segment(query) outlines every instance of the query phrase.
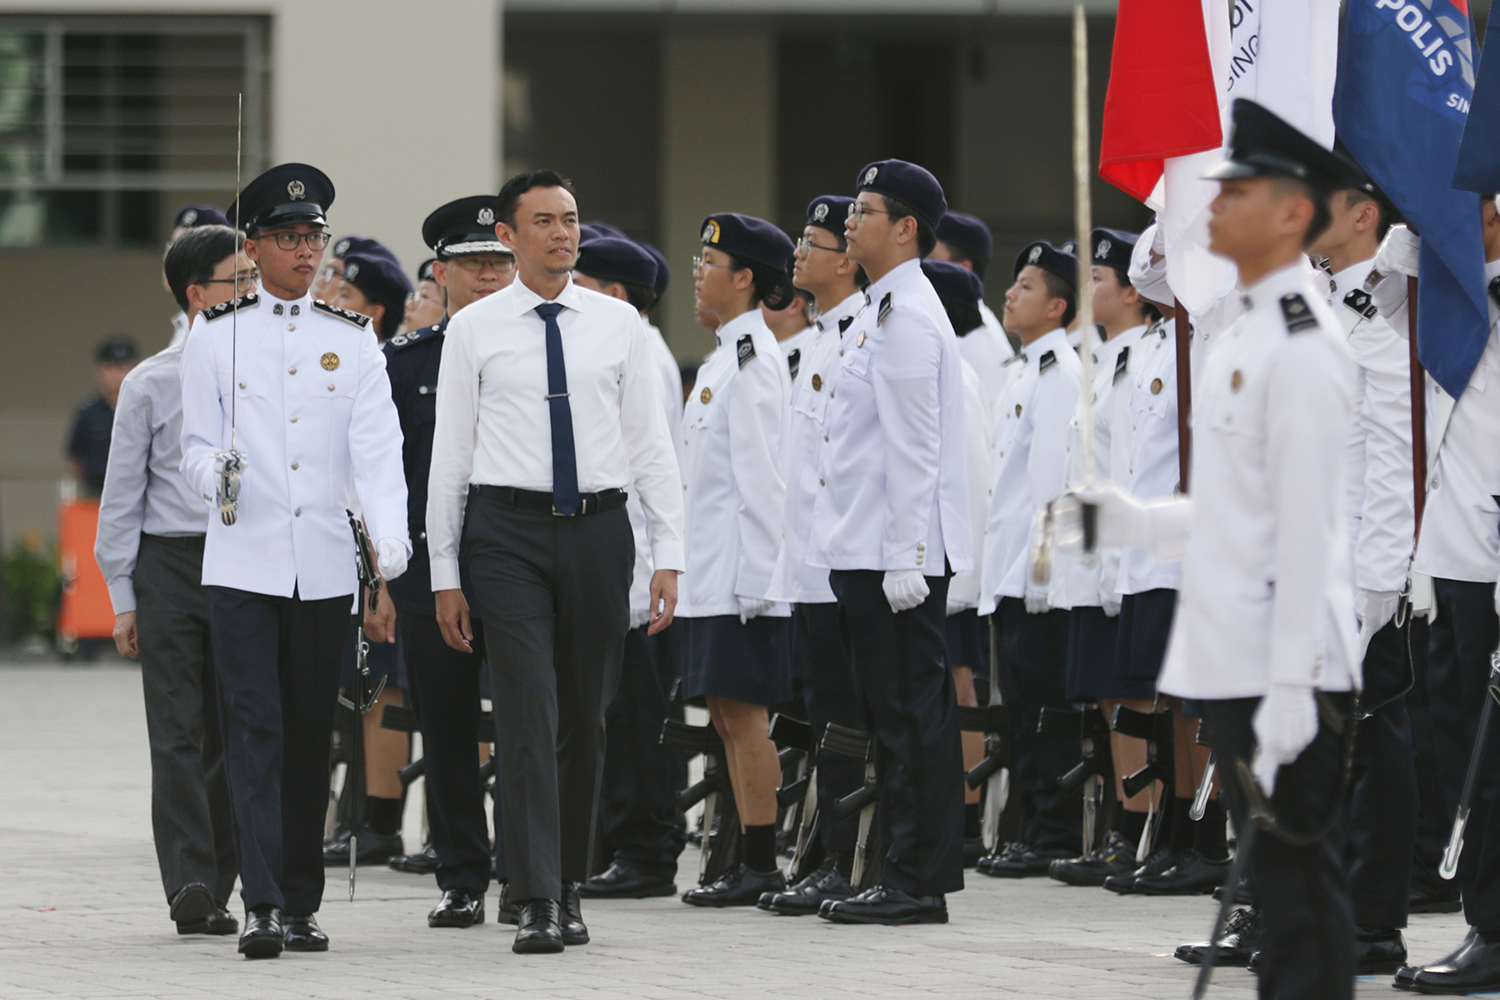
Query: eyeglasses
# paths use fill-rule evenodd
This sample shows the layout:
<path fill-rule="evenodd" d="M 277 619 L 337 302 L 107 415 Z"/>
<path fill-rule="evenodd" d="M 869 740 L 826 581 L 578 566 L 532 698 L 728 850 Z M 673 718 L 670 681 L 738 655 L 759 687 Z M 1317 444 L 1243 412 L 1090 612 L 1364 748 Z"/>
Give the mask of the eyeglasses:
<path fill-rule="evenodd" d="M 849 207 L 848 217 L 853 219 L 857 225 L 862 224 L 866 216 L 873 214 L 880 214 L 890 216 L 889 212 L 873 208 L 867 205 L 860 203 L 855 203 Z"/>
<path fill-rule="evenodd" d="M 700 277 L 709 269 L 714 268 L 720 268 L 732 270 L 736 270 L 733 264 L 715 264 L 700 256 L 694 256 L 692 259 L 692 272 L 695 276 Z"/>
<path fill-rule="evenodd" d="M 470 273 L 480 273 L 487 269 L 491 269 L 499 273 L 503 273 L 515 269 L 514 257 L 466 256 L 451 258 L 448 262 Z"/>
<path fill-rule="evenodd" d="M 327 231 L 318 231 L 301 234 L 293 232 L 284 231 L 270 234 L 261 234 L 250 238 L 255 239 L 274 238 L 278 248 L 284 251 L 291 251 L 296 250 L 300 242 L 305 240 L 309 249 L 315 251 L 324 249 L 332 239 Z"/>
<path fill-rule="evenodd" d="M 423 303 L 441 304 L 442 300 L 438 297 L 426 294 L 422 292 L 413 292 L 408 295 L 405 303 L 409 306 L 414 306 Z"/>
<path fill-rule="evenodd" d="M 812 249 L 817 249 L 832 252 L 845 252 L 836 247 L 829 247 L 814 243 L 811 239 L 804 236 L 796 242 L 795 250 L 797 257 L 804 260 L 808 258 Z"/>
<path fill-rule="evenodd" d="M 327 264 L 319 271 L 318 280 L 326 285 L 336 280 L 342 281 L 344 276 L 343 271 L 339 270 L 334 264 Z"/>
<path fill-rule="evenodd" d="M 230 283 L 235 284 L 237 294 L 246 294 L 259 282 L 260 274 L 259 269 L 253 269 L 248 272 L 240 273 L 237 277 L 221 279 L 207 279 L 196 284 L 207 284 Z"/>

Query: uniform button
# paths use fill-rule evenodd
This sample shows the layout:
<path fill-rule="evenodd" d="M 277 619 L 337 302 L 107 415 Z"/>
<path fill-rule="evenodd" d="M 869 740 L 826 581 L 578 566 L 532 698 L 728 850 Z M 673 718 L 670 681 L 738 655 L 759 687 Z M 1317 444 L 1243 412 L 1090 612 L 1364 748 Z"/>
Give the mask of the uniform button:
<path fill-rule="evenodd" d="M 247 384 L 245 382 L 241 382 L 239 383 L 238 384 L 240 389 L 244 389 L 247 388 Z"/>
<path fill-rule="evenodd" d="M 845 350 L 844 349 L 840 349 L 839 354 L 840 356 L 844 356 L 845 352 Z"/>
<path fill-rule="evenodd" d="M 294 510 L 294 516 L 300 517 L 302 512 L 300 507 Z"/>
<path fill-rule="evenodd" d="M 835 391 L 830 389 L 830 398 L 832 398 L 837 395 Z"/>
<path fill-rule="evenodd" d="M 296 324 L 290 322 L 287 326 L 288 331 L 296 331 Z"/>
<path fill-rule="evenodd" d="M 425 541 L 427 537 L 426 532 L 424 531 L 419 533 L 419 539 Z"/>
<path fill-rule="evenodd" d="M 1435 490 L 1440 487 L 1440 482 L 1438 477 L 1434 476 L 1431 482 L 1431 488 Z"/>
<path fill-rule="evenodd" d="M 288 369 L 288 374 L 294 375 L 297 373 L 297 369 L 294 365 Z"/>
<path fill-rule="evenodd" d="M 820 486 L 826 486 L 826 481 L 822 478 L 820 478 L 819 483 L 820 481 Z"/>
<path fill-rule="evenodd" d="M 291 423 L 296 423 L 298 420 L 298 415 L 292 415 L 289 419 Z"/>
<path fill-rule="evenodd" d="M 830 439 L 829 438 L 828 434 L 825 433 L 824 437 L 824 441 L 826 442 Z"/>
<path fill-rule="evenodd" d="M 329 384 L 327 388 L 330 392 L 335 391 L 336 387 L 335 384 Z"/>
<path fill-rule="evenodd" d="M 299 470 L 299 462 L 293 461 L 290 466 L 292 470 Z"/>

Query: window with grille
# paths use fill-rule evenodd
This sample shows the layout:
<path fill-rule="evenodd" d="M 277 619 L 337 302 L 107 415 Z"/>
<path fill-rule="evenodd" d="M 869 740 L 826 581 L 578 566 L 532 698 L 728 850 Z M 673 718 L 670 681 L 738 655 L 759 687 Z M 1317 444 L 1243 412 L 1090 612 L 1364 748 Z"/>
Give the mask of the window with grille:
<path fill-rule="evenodd" d="M 128 17 L 0 18 L 0 248 L 57 244 L 129 246 L 160 244 L 176 205 L 191 200 L 225 205 L 235 192 L 238 101 L 243 93 L 243 177 L 254 177 L 266 164 L 264 22 L 247 18 L 163 18 Z"/>

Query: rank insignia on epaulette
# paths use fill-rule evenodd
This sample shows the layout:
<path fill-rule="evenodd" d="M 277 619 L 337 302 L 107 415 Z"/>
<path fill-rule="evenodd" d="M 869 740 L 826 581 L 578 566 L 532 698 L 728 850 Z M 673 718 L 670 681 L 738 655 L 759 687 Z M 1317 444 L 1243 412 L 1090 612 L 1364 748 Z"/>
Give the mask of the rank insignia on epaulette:
<path fill-rule="evenodd" d="M 1039 360 L 1039 374 L 1044 374 L 1058 363 L 1055 352 L 1050 350 L 1042 355 Z"/>
<path fill-rule="evenodd" d="M 1117 357 L 1113 377 L 1112 384 L 1117 384 L 1127 373 L 1130 348 L 1127 345 L 1122 347 Z"/>
<path fill-rule="evenodd" d="M 879 306 L 877 317 L 877 327 L 881 325 L 893 309 L 893 292 L 888 292 L 882 299 Z"/>
<path fill-rule="evenodd" d="M 258 302 L 258 293 L 252 293 L 247 295 L 216 305 L 202 311 L 201 315 L 207 321 L 213 320 L 233 312 L 236 307 L 243 308 L 249 308 L 255 306 Z"/>
<path fill-rule="evenodd" d="M 1355 289 L 1347 294 L 1343 300 L 1345 305 L 1366 319 L 1373 319 L 1377 314 L 1378 310 L 1375 306 L 1371 295 L 1362 289 Z"/>
<path fill-rule="evenodd" d="M 1296 333 L 1311 329 L 1316 329 L 1319 325 L 1317 319 L 1306 302 L 1299 293 L 1290 293 L 1281 297 L 1280 304 L 1287 327 L 1289 333 Z"/>
<path fill-rule="evenodd" d="M 757 356 L 751 334 L 744 334 L 737 342 L 737 355 L 739 368 L 743 369 L 746 364 Z"/>
<path fill-rule="evenodd" d="M 329 304 L 322 300 L 314 300 L 313 307 L 319 310 L 357 326 L 362 329 L 366 329 L 370 322 L 370 318 L 362 314 Z"/>
<path fill-rule="evenodd" d="M 795 381 L 799 373 L 801 349 L 795 349 L 788 355 L 787 360 L 791 378 Z"/>

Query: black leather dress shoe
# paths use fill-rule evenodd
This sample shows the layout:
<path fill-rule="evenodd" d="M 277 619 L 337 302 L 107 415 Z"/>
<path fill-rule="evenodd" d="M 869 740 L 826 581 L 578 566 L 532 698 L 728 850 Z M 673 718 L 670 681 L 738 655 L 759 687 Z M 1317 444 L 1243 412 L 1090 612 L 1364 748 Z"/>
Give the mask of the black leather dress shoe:
<path fill-rule="evenodd" d="M 1262 971 L 1262 961 L 1263 951 L 1257 949 L 1250 957 L 1245 966 L 1246 971 L 1253 975 L 1260 976 Z"/>
<path fill-rule="evenodd" d="M 404 849 L 401 834 L 382 835 L 367 827 L 359 832 L 356 863 L 360 865 L 386 864 L 390 859 L 403 853 Z M 349 861 L 350 838 L 343 838 L 323 848 L 324 866 L 347 866 Z"/>
<path fill-rule="evenodd" d="M 854 895 L 854 890 L 848 879 L 839 869 L 837 856 L 830 855 L 819 869 L 793 885 L 780 892 L 769 892 L 762 895 L 757 905 L 760 909 L 782 915 L 816 915 L 824 902 L 848 899 Z"/>
<path fill-rule="evenodd" d="M 1258 912 L 1251 908 L 1240 908 L 1231 912 L 1219 941 L 1215 961 L 1215 966 L 1232 967 L 1245 967 L 1259 948 L 1260 926 Z M 1208 952 L 1208 942 L 1179 945 L 1174 954 L 1174 958 L 1194 965 L 1202 965 Z"/>
<path fill-rule="evenodd" d="M 558 901 L 545 899 L 532 899 L 520 905 L 519 928 L 512 947 L 513 952 L 520 954 L 541 954 L 560 953 L 566 949 L 560 924 L 560 909 Z"/>
<path fill-rule="evenodd" d="M 1160 874 L 1171 868 L 1176 862 L 1178 854 L 1168 848 L 1163 847 L 1158 849 L 1149 856 L 1146 862 L 1127 874 L 1107 877 L 1102 885 L 1106 889 L 1119 894 L 1134 894 L 1137 879 L 1146 876 Z"/>
<path fill-rule="evenodd" d="M 179 924 L 203 921 L 213 913 L 217 905 L 212 893 L 204 883 L 194 882 L 181 887 L 171 898 L 169 905 L 169 912 L 171 919 Z"/>
<path fill-rule="evenodd" d="M 248 959 L 273 958 L 280 956 L 284 946 L 281 911 L 273 907 L 259 906 L 247 912 L 245 929 L 239 937 L 238 951 Z"/>
<path fill-rule="evenodd" d="M 1018 843 L 1007 843 L 999 847 L 997 853 L 980 858 L 975 867 L 980 874 L 988 874 L 990 867 L 999 860 L 1007 857 L 1018 851 L 1026 849 L 1026 845 Z"/>
<path fill-rule="evenodd" d="M 590 937 L 588 929 L 582 917 L 581 909 L 580 882 L 563 882 L 563 897 L 560 908 L 560 923 L 564 944 L 568 946 L 583 945 L 589 943 Z"/>
<path fill-rule="evenodd" d="M 1231 868 L 1231 860 L 1213 861 L 1206 859 L 1196 850 L 1190 849 L 1181 854 L 1173 866 L 1160 874 L 1138 875 L 1132 890 L 1138 894 L 1157 896 L 1174 895 L 1198 895 L 1210 893 L 1227 879 Z"/>
<path fill-rule="evenodd" d="M 1355 948 L 1356 964 L 1356 975 L 1392 975 L 1406 966 L 1408 952 L 1401 930 L 1394 929 L 1357 928 Z"/>
<path fill-rule="evenodd" d="M 677 891 L 674 881 L 669 877 L 647 875 L 625 862 L 616 859 L 606 870 L 582 883 L 578 889 L 583 898 L 644 898 L 676 895 Z"/>
<path fill-rule="evenodd" d="M 1404 965 L 1396 971 L 1392 984 L 1393 988 L 1404 990 L 1412 990 L 1417 973 L 1421 971 L 1422 967 Z M 1432 964 L 1441 965 L 1452 962 L 1478 940 L 1478 931 L 1470 926 L 1461 944 L 1451 952 Z"/>
<path fill-rule="evenodd" d="M 1500 935 L 1489 935 L 1495 940 L 1487 940 L 1485 935 L 1476 934 L 1472 940 L 1451 959 L 1419 969 L 1412 980 L 1411 990 L 1416 993 L 1434 995 L 1467 995 L 1473 993 L 1500 990 Z"/>
<path fill-rule="evenodd" d="M 1126 874 L 1136 867 L 1134 860 L 1135 846 L 1131 844 L 1118 832 L 1111 834 L 1101 849 L 1079 858 L 1052 861 L 1048 873 L 1050 878 L 1070 885 L 1094 887 L 1102 886 L 1107 877 Z"/>
<path fill-rule="evenodd" d="M 1025 846 L 993 859 L 987 867 L 979 870 L 986 875 L 999 878 L 1027 878 L 1047 875 L 1053 862 L 1057 860 L 1067 860 L 1072 857 L 1072 852 L 1065 849 L 1040 849 Z"/>
<path fill-rule="evenodd" d="M 509 885 L 508 881 L 501 881 L 496 908 L 496 922 L 512 925 L 519 925 L 521 917 L 519 904 L 511 898 Z"/>
<path fill-rule="evenodd" d="M 238 933 L 239 923 L 226 908 L 215 904 L 214 912 L 199 920 L 187 922 L 177 921 L 177 934 L 182 935 L 228 935 Z"/>
<path fill-rule="evenodd" d="M 1457 893 L 1450 894 L 1442 891 L 1425 892 L 1419 890 L 1413 892 L 1409 900 L 1408 913 L 1452 913 L 1462 910 L 1462 901 Z"/>
<path fill-rule="evenodd" d="M 432 928 L 463 928 L 483 924 L 485 919 L 484 902 L 484 895 L 464 889 L 453 889 L 445 892 L 437 906 L 428 915 L 428 925 Z"/>
<path fill-rule="evenodd" d="M 1254 898 L 1248 883 L 1245 879 L 1241 878 L 1235 893 L 1234 904 L 1241 906 L 1254 906 Z M 1215 902 L 1222 902 L 1226 887 L 1222 885 L 1213 891 L 1213 898 Z"/>
<path fill-rule="evenodd" d="M 328 950 L 329 938 L 318 926 L 315 916 L 311 914 L 301 915 L 286 914 L 283 923 L 284 942 L 286 950 L 296 952 L 324 952 Z"/>
<path fill-rule="evenodd" d="M 435 873 L 438 867 L 438 862 L 433 846 L 429 843 L 418 853 L 409 855 L 401 854 L 391 858 L 388 863 L 388 867 L 395 871 L 412 874 L 425 875 Z"/>
<path fill-rule="evenodd" d="M 846 900 L 828 902 L 819 910 L 819 916 L 835 923 L 897 925 L 935 923 L 948 923 L 948 913 L 943 895 L 916 897 L 902 890 L 882 885 L 878 885 Z"/>
<path fill-rule="evenodd" d="M 700 907 L 756 906 L 762 894 L 783 892 L 786 888 L 785 877 L 779 869 L 771 872 L 755 872 L 743 864 L 710 885 L 687 891 L 681 897 L 683 902 Z"/>

